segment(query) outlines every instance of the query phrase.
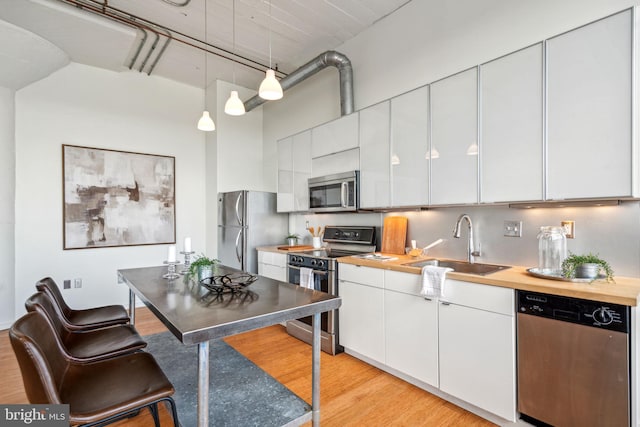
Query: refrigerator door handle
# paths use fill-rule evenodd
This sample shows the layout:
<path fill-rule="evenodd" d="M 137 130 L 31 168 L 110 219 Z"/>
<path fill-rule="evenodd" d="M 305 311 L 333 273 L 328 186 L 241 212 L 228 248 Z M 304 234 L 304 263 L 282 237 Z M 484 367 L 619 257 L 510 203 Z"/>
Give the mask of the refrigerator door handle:
<path fill-rule="evenodd" d="M 241 264 L 242 262 L 242 255 L 240 246 L 242 233 L 243 231 L 244 230 L 240 229 L 236 238 L 235 246 L 235 250 L 237 259 Z"/>
<path fill-rule="evenodd" d="M 239 208 L 240 202 L 243 196 L 243 194 L 244 193 L 240 192 L 236 200 L 235 206 L 235 210 L 236 216 L 238 223 L 240 226 L 244 226 L 242 219 L 241 213 L 239 212 Z"/>

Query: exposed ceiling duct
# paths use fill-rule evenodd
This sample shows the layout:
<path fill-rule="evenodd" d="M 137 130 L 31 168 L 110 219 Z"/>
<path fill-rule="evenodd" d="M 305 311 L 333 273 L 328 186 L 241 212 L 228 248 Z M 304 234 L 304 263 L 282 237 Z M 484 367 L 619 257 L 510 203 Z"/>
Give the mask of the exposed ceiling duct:
<path fill-rule="evenodd" d="M 340 81 L 340 97 L 341 115 L 346 115 L 354 112 L 353 83 L 353 75 L 351 62 L 345 55 L 335 51 L 326 51 L 280 80 L 280 84 L 285 91 L 310 77 L 329 66 L 333 66 L 338 69 Z M 256 95 L 245 102 L 245 108 L 247 112 L 266 102 L 266 100 Z"/>

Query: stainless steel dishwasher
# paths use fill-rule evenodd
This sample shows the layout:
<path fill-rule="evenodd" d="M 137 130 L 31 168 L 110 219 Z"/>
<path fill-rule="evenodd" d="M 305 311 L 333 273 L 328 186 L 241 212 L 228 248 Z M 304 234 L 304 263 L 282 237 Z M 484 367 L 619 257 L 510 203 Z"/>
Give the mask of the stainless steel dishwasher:
<path fill-rule="evenodd" d="M 589 426 L 628 427 L 630 423 L 630 355 L 629 330 L 630 309 L 626 306 L 523 291 L 518 291 L 517 304 L 518 396 L 518 410 L 524 420 L 536 425 L 550 424 L 557 427 L 576 426 L 585 427 Z"/>

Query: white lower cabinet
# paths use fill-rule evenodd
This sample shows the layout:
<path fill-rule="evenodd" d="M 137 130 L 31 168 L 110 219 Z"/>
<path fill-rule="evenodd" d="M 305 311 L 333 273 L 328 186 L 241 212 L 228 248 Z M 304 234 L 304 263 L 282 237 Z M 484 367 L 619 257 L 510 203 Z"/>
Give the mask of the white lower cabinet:
<path fill-rule="evenodd" d="M 258 251 L 258 275 L 285 282 L 287 281 L 287 272 L 286 268 L 287 260 L 287 255 L 281 253 L 266 251 Z"/>
<path fill-rule="evenodd" d="M 339 263 L 339 293 L 342 298 L 342 305 L 339 310 L 340 343 L 347 351 L 377 362 L 381 368 L 400 373 L 436 388 L 449 395 L 512 422 L 516 422 L 516 368 L 515 345 L 515 293 L 512 289 L 447 279 L 443 298 L 430 300 L 420 296 L 422 281 L 419 275 Z"/>
<path fill-rule="evenodd" d="M 447 280 L 445 296 L 441 299 L 438 310 L 439 330 L 439 346 L 440 390 L 485 410 L 511 421 L 516 421 L 516 380 L 514 290 L 451 280 Z"/>
<path fill-rule="evenodd" d="M 371 268 L 355 266 L 347 264 L 339 264 L 339 283 L 338 292 L 342 299 L 342 304 L 338 311 L 339 315 L 339 334 L 340 344 L 346 348 L 377 362 L 384 363 L 385 353 L 383 315 L 383 270 Z"/>
<path fill-rule="evenodd" d="M 386 365 L 412 377 L 433 386 L 438 388 L 438 312 L 437 299 L 426 299 L 420 295 L 421 283 L 421 276 L 413 274 L 390 271 L 385 271 L 384 312 L 384 317 L 386 352 Z"/>

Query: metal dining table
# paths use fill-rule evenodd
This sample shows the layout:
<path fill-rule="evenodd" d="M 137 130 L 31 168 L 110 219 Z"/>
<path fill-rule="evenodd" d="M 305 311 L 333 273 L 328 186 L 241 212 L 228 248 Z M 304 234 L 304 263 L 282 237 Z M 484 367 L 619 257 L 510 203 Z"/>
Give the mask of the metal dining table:
<path fill-rule="evenodd" d="M 216 280 L 202 283 L 183 277 L 171 280 L 162 277 L 167 271 L 167 266 L 158 266 L 118 270 L 119 281 L 126 284 L 130 291 L 130 310 L 131 322 L 135 323 L 135 311 L 136 297 L 140 298 L 161 322 L 185 345 L 198 344 L 198 427 L 209 427 L 209 341 L 311 315 L 313 320 L 312 366 L 312 391 L 311 418 L 313 426 L 320 426 L 320 313 L 336 309 L 341 305 L 341 299 L 336 296 L 260 276 L 251 275 L 226 266 L 219 266 L 214 274 Z M 226 296 L 230 303 L 211 304 L 212 299 L 219 298 L 223 301 Z M 242 304 L 234 303 L 233 298 L 244 300 Z M 220 286 L 223 282 L 230 283 L 229 287 Z M 175 298 L 179 290 L 181 299 Z"/>

